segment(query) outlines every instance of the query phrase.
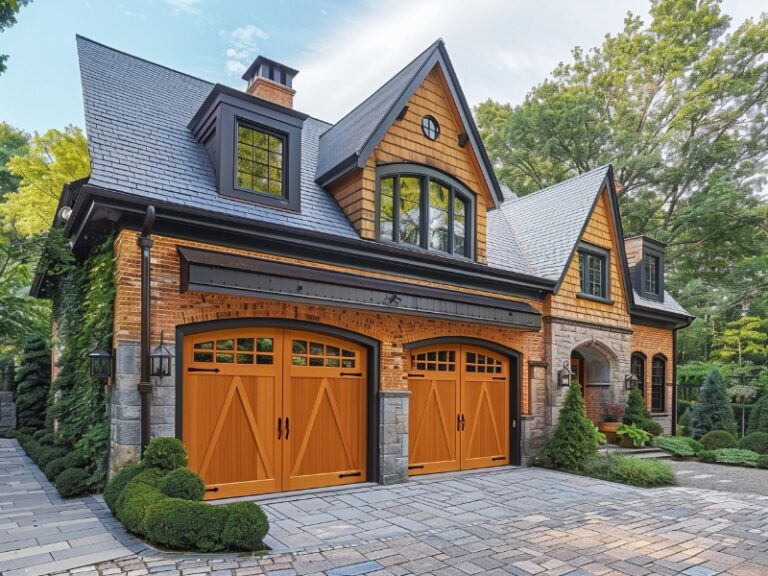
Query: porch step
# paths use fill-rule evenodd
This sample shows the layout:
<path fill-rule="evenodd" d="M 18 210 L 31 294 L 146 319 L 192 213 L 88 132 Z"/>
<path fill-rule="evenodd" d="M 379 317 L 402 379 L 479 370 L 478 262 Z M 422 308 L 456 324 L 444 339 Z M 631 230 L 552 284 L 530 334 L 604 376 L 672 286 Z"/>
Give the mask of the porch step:
<path fill-rule="evenodd" d="M 664 451 L 654 447 L 632 448 L 625 448 L 613 445 L 607 445 L 600 448 L 600 452 L 604 454 L 618 454 L 631 456 L 646 459 L 671 459 L 671 455 Z"/>

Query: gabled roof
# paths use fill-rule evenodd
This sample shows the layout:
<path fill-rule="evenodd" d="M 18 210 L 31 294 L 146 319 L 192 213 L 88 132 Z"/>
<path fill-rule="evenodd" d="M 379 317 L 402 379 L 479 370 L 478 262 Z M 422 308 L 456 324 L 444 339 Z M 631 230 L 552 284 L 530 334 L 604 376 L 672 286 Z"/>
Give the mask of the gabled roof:
<path fill-rule="evenodd" d="M 606 165 L 526 196 L 508 199 L 500 207 L 516 237 L 521 250 L 526 256 L 532 271 L 535 275 L 559 282 L 565 272 L 567 265 L 592 211 L 610 170 L 610 166 Z"/>
<path fill-rule="evenodd" d="M 301 212 L 275 209 L 261 204 L 239 201 L 217 194 L 213 166 L 204 148 L 186 127 L 213 88 L 214 84 L 113 49 L 78 35 L 77 39 L 91 167 L 90 185 L 149 199 L 246 219 L 250 221 L 277 224 L 350 238 L 360 237 L 335 200 L 314 181 L 320 134 L 328 129 L 329 125 L 311 118 L 305 120 L 302 137 Z"/>
<path fill-rule="evenodd" d="M 441 67 L 469 137 L 469 141 L 476 154 L 489 189 L 500 203 L 504 198 L 473 118 L 471 110 L 464 96 L 442 39 L 439 39 L 321 136 L 316 178 L 321 185 L 326 185 L 354 168 L 363 168 L 374 149 L 423 81 L 437 64 Z"/>

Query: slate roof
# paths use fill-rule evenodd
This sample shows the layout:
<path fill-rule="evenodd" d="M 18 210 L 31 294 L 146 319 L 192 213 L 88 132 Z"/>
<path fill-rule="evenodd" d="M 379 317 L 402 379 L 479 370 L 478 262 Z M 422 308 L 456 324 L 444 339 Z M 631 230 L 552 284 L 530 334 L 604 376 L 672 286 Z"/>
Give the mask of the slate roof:
<path fill-rule="evenodd" d="M 521 250 L 526 255 L 530 268 L 535 275 L 555 281 L 559 280 L 595 203 L 597 196 L 611 166 L 603 166 L 589 172 L 562 182 L 550 187 L 519 198 L 512 198 L 502 203 L 500 209 L 505 216 L 515 234 Z"/>
<path fill-rule="evenodd" d="M 439 39 L 413 60 L 369 97 L 351 111 L 321 136 L 320 154 L 317 163 L 317 178 L 322 177 L 349 159 L 357 156 L 372 135 L 390 112 L 393 105 L 405 91 L 424 66 L 439 47 L 441 41 Z"/>
<path fill-rule="evenodd" d="M 301 213 L 274 209 L 262 205 L 234 200 L 217 194 L 213 166 L 203 147 L 186 127 L 214 85 L 210 83 L 118 51 L 79 36 L 77 40 L 91 165 L 90 185 L 222 214 L 352 238 L 360 237 L 335 200 L 314 181 L 320 134 L 329 128 L 328 124 L 312 118 L 305 121 L 302 139 Z"/>
<path fill-rule="evenodd" d="M 215 85 L 77 36 L 91 168 L 88 184 L 117 192 L 259 222 L 270 223 L 354 239 L 361 238 L 330 193 L 314 182 L 317 176 L 360 150 L 365 140 L 390 111 L 383 103 L 395 102 L 442 43 L 437 41 L 359 106 L 333 126 L 313 118 L 307 118 L 302 132 L 301 213 L 226 198 L 217 193 L 213 168 L 205 149 L 186 127 Z M 505 201 L 487 213 L 487 254 L 490 267 L 556 281 L 560 278 L 611 166 L 604 166 L 519 199 L 504 185 L 501 190 Z M 634 293 L 636 305 L 656 311 L 688 314 L 667 292 L 663 303 L 646 299 Z"/>
<path fill-rule="evenodd" d="M 669 292 L 664 291 L 664 298 L 663 302 L 643 297 L 639 292 L 633 288 L 633 292 L 634 302 L 636 307 L 675 314 L 692 317 L 673 297 Z"/>

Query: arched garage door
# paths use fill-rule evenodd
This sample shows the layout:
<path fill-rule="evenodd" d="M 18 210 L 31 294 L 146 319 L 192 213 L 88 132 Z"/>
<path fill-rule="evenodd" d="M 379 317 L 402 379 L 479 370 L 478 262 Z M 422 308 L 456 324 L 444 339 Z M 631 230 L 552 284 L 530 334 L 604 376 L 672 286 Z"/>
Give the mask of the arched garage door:
<path fill-rule="evenodd" d="M 367 352 L 363 346 L 312 332 L 274 328 L 253 327 L 214 331 L 186 336 L 184 342 L 182 409 L 182 439 L 189 453 L 189 467 L 204 478 L 209 499 L 352 483 L 366 480 L 366 384 Z"/>
<path fill-rule="evenodd" d="M 409 387 L 411 391 L 409 413 L 409 470 L 411 474 L 418 474 L 503 465 L 510 463 L 510 372 L 509 359 L 501 354 L 481 347 L 465 344 L 439 344 L 410 350 Z"/>

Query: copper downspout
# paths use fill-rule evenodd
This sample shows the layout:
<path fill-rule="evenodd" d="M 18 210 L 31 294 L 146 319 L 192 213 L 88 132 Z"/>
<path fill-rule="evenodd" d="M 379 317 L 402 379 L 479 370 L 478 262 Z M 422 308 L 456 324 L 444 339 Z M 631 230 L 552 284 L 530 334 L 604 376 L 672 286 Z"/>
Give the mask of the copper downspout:
<path fill-rule="evenodd" d="M 144 222 L 138 242 L 141 252 L 141 295 L 140 299 L 141 315 L 140 368 L 140 381 L 138 385 L 140 396 L 141 448 L 143 452 L 149 442 L 150 437 L 151 413 L 151 392 L 152 388 L 150 371 L 151 335 L 151 316 L 150 312 L 151 300 L 151 249 L 154 243 L 150 236 L 155 220 L 155 206 L 149 205 L 146 210 Z"/>

